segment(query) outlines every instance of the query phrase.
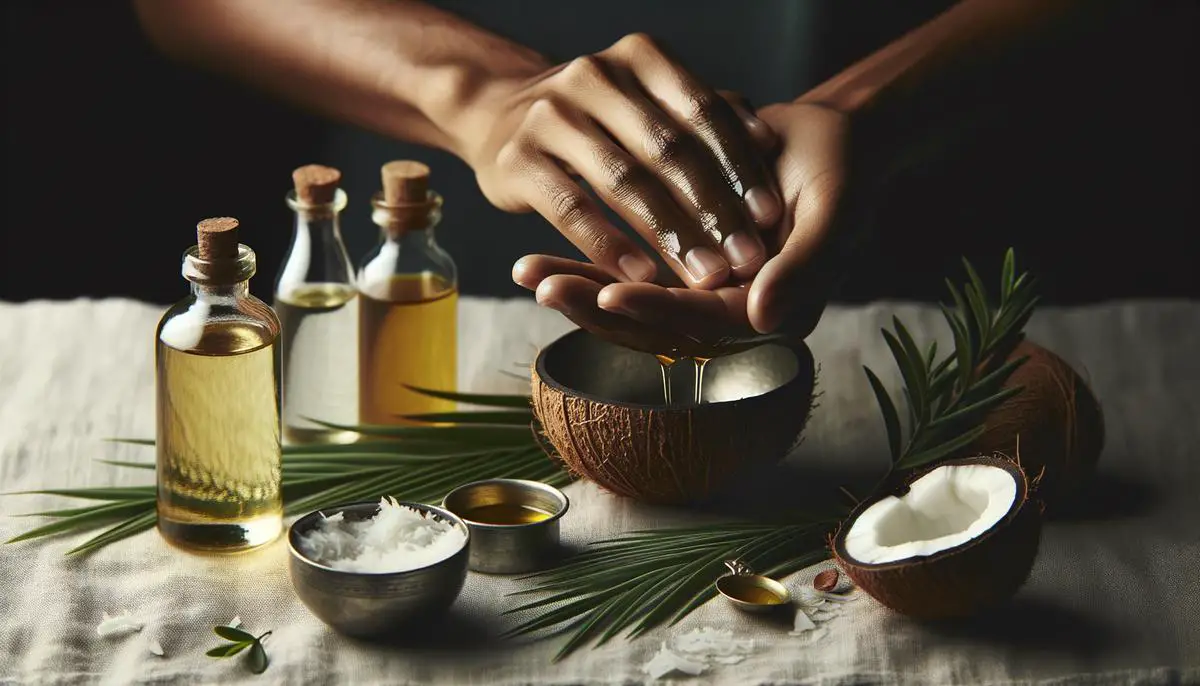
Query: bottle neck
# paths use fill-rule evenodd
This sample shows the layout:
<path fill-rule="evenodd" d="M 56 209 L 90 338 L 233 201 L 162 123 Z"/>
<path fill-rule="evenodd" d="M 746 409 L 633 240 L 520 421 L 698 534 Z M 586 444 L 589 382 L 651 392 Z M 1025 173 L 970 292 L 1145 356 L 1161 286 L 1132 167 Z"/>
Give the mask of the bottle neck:
<path fill-rule="evenodd" d="M 228 284 L 200 283 L 191 282 L 191 293 L 198 299 L 203 299 L 208 301 L 219 300 L 235 300 L 249 297 L 249 280 Z"/>

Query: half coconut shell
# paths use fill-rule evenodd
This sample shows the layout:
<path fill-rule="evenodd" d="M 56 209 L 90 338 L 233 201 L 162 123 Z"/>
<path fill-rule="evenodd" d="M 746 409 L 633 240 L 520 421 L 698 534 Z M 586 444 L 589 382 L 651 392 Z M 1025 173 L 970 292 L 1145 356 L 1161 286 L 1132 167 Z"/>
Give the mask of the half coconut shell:
<path fill-rule="evenodd" d="M 993 608 L 1008 600 L 1027 580 L 1039 547 L 1042 519 L 1041 503 L 1030 499 L 1030 481 L 1017 463 L 1001 457 L 977 457 L 943 463 L 916 476 L 894 493 L 883 495 L 861 503 L 839 529 L 832 542 L 833 555 L 846 574 L 867 593 L 892 610 L 919 619 L 936 620 L 969 617 Z M 1011 479 L 1013 489 L 1006 489 L 1002 474 Z M 871 551 L 874 555 L 855 555 L 855 549 Z M 1002 513 L 995 508 L 1004 506 L 1004 498 L 1012 498 Z M 939 542 L 950 543 L 964 541 L 939 549 Z M 985 527 L 972 535 L 971 525 Z M 869 557 L 880 561 L 864 561 L 858 557 Z M 952 471 L 963 468 L 976 468 L 960 472 Z"/>
<path fill-rule="evenodd" d="M 544 436 L 570 470 L 614 493 L 648 503 L 673 505 L 705 502 L 716 497 L 740 475 L 755 466 L 777 462 L 797 445 L 812 408 L 814 382 L 814 358 L 803 342 L 793 345 L 769 344 L 711 360 L 705 369 L 703 403 L 665 406 L 660 369 L 654 356 L 611 344 L 581 329 L 560 337 L 540 351 L 532 372 L 532 405 Z M 690 363 L 676 373 L 690 380 Z"/>

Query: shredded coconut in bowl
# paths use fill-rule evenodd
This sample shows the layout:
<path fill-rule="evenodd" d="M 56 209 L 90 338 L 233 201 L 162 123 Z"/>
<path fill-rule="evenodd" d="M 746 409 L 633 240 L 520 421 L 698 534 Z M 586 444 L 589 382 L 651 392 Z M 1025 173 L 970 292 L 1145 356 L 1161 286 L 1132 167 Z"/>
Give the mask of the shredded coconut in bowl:
<path fill-rule="evenodd" d="M 357 521 L 347 521 L 341 512 L 329 517 L 324 516 L 313 529 L 299 537 L 300 552 L 313 561 L 341 571 L 374 573 L 402 572 L 427 567 L 450 557 L 462 549 L 466 541 L 466 533 L 451 522 L 438 519 L 414 508 L 399 504 L 395 499 L 386 497 L 380 500 L 380 509 L 373 517 Z"/>

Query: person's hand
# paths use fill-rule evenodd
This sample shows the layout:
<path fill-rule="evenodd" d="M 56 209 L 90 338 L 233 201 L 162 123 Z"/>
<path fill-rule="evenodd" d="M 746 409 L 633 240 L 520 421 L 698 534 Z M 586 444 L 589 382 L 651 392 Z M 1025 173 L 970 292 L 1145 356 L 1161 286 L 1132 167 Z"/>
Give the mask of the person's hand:
<path fill-rule="evenodd" d="M 768 254 L 755 228 L 776 225 L 782 209 L 769 169 L 759 150 L 773 142 L 769 127 L 746 111 L 740 114 L 721 96 L 698 81 L 643 35 L 634 33 L 602 52 L 578 58 L 478 101 L 492 123 L 465 154 L 487 199 L 501 209 L 513 212 L 537 211 L 583 252 L 610 282 L 650 282 L 656 278 L 657 265 L 637 242 L 613 225 L 578 180 L 584 181 L 600 199 L 635 230 L 689 288 L 712 289 L 734 279 L 749 279 L 764 263 Z"/>
<path fill-rule="evenodd" d="M 786 204 L 781 226 L 763 234 L 772 256 L 750 283 L 704 291 L 662 287 L 654 284 L 616 282 L 594 267 L 578 261 L 539 255 L 524 256 L 514 267 L 514 281 L 536 292 L 539 303 L 559 310 L 583 328 L 627 346 L 651 352 L 694 347 L 695 342 L 780 331 L 801 339 L 814 329 L 840 273 L 845 254 L 856 242 L 846 229 L 849 127 L 845 115 L 816 105 L 790 104 L 770 106 L 758 112 L 782 141 L 774 169 Z"/>

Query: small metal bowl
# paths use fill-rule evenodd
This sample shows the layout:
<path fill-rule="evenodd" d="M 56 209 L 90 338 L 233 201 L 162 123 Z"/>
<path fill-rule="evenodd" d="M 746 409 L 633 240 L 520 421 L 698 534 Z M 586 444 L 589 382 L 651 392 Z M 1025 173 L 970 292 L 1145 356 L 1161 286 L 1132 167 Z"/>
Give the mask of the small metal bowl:
<path fill-rule="evenodd" d="M 364 637 L 403 631 L 437 618 L 451 606 L 461 591 L 467 575 L 467 562 L 471 531 L 461 519 L 439 507 L 399 500 L 400 505 L 416 509 L 462 529 L 466 535 L 462 548 L 451 556 L 426 567 L 406 571 L 373 573 L 337 570 L 309 559 L 299 550 L 300 537 L 316 526 L 323 514 L 329 517 L 341 511 L 347 520 L 356 521 L 370 518 L 379 511 L 379 502 L 361 502 L 331 507 L 310 513 L 294 522 L 289 529 L 288 542 L 290 553 L 289 572 L 297 595 L 313 614 L 335 630 L 346 635 Z"/>
<path fill-rule="evenodd" d="M 735 559 L 724 562 L 731 572 L 717 579 L 716 586 L 719 593 L 724 596 L 739 610 L 754 613 L 764 613 L 773 612 L 791 604 L 790 591 L 781 583 L 763 575 L 756 574 L 747 566 Z M 767 597 L 773 597 L 777 602 L 766 602 Z"/>
<path fill-rule="evenodd" d="M 540 482 L 516 479 L 489 479 L 465 484 L 448 493 L 441 506 L 462 519 L 471 531 L 471 543 L 469 553 L 469 567 L 472 571 L 495 574 L 511 574 L 535 571 L 550 563 L 559 551 L 560 533 L 559 521 L 569 508 L 569 498 L 558 489 Z M 470 513 L 478 508 L 497 505 L 520 506 L 543 511 L 550 516 L 539 521 L 523 523 L 498 523 L 473 520 Z"/>

